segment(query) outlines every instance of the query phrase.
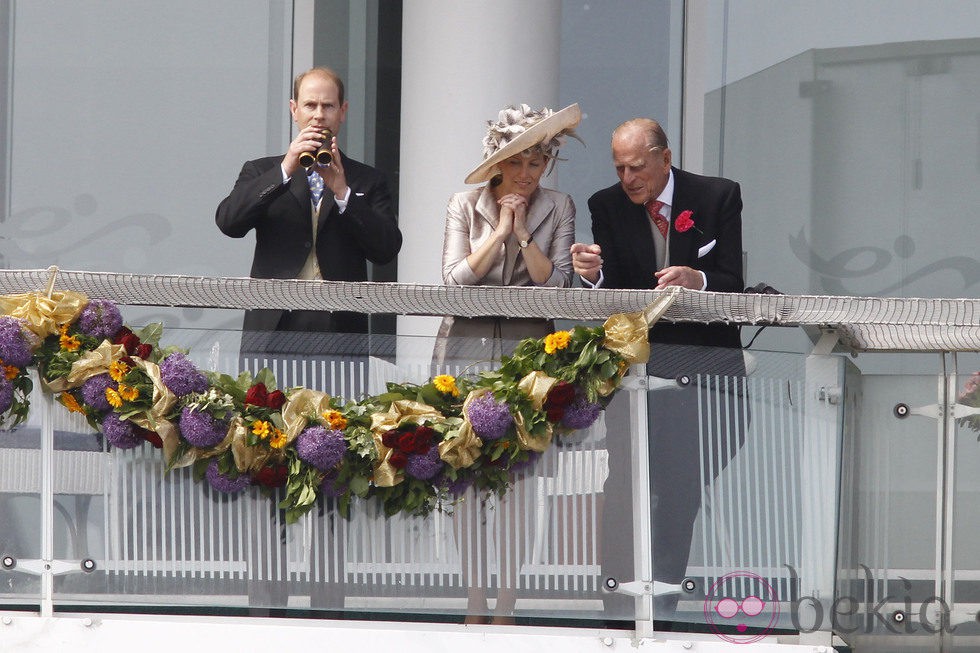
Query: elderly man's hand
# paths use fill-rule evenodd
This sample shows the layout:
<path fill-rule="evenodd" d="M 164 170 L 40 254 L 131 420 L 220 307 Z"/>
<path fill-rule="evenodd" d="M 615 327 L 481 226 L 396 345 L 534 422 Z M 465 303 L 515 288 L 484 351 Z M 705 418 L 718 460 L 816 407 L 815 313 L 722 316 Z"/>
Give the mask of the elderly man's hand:
<path fill-rule="evenodd" d="M 671 286 L 679 286 L 695 290 L 701 290 L 704 282 L 701 274 L 698 270 L 685 266 L 671 266 L 655 272 L 658 283 L 655 289 L 661 289 Z"/>
<path fill-rule="evenodd" d="M 599 279 L 602 265 L 601 250 L 600 245 L 594 244 L 574 243 L 570 249 L 574 271 L 590 283 L 595 284 Z"/>

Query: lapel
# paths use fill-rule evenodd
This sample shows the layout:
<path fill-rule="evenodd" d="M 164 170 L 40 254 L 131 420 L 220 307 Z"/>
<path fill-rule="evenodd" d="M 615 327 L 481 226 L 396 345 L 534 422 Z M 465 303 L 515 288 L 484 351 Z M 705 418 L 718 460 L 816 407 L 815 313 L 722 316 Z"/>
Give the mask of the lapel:
<path fill-rule="evenodd" d="M 532 236 L 541 225 L 555 209 L 555 203 L 551 196 L 546 194 L 539 188 L 532 196 L 529 203 L 529 208 L 527 218 L 527 227 Z"/>
<path fill-rule="evenodd" d="M 635 256 L 634 267 L 637 280 L 643 280 L 644 284 L 649 284 L 647 280 L 653 278 L 653 272 L 657 270 L 656 259 L 656 251 L 651 229 L 651 220 L 644 206 L 634 204 L 621 188 L 618 194 L 621 202 L 617 212 L 621 216 L 625 227 L 624 231 L 628 244 Z M 643 284 L 636 287 L 649 287 Z"/>
<path fill-rule="evenodd" d="M 495 229 L 499 221 L 499 207 L 496 202 L 489 184 L 486 184 L 482 189 L 476 203 L 475 211 L 475 215 L 482 219 Z"/>
<path fill-rule="evenodd" d="M 671 207 L 671 223 L 669 235 L 668 254 L 668 264 L 692 266 L 696 265 L 696 254 L 694 249 L 697 244 L 697 231 L 693 228 L 685 232 L 678 232 L 675 227 L 678 215 L 686 210 L 694 211 L 695 199 L 692 195 L 688 181 L 683 172 L 676 168 L 672 168 L 674 175 L 674 190 Z M 693 217 L 697 221 L 696 211 Z"/>

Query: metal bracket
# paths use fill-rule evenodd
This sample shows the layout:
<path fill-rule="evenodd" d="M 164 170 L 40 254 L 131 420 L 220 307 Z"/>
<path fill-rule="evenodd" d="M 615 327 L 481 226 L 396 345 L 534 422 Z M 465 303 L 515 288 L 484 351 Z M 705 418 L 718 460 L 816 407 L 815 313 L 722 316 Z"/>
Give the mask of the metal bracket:
<path fill-rule="evenodd" d="M 831 405 L 839 405 L 842 396 L 842 392 L 840 386 L 820 386 L 817 391 L 818 401 L 825 401 Z"/>
<path fill-rule="evenodd" d="M 653 596 L 663 596 L 673 594 L 678 594 L 682 592 L 682 588 L 680 584 L 672 584 L 659 581 L 630 581 L 621 583 L 614 578 L 610 577 L 605 579 L 603 585 L 603 589 L 608 592 L 623 594 L 629 596 L 638 597 L 650 595 Z"/>
<path fill-rule="evenodd" d="M 30 559 L 18 559 L 5 554 L 0 562 L 4 569 L 18 571 L 32 575 L 39 576 L 48 574 L 53 575 L 61 575 L 73 573 L 90 573 L 97 568 L 96 562 L 88 558 L 81 560 L 52 560 Z"/>

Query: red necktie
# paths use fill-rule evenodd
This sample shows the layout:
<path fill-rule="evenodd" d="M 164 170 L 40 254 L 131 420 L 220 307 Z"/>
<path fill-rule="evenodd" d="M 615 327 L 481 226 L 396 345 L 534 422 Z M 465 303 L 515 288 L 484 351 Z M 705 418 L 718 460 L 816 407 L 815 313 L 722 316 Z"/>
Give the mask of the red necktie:
<path fill-rule="evenodd" d="M 654 223 L 664 238 L 666 239 L 669 231 L 669 222 L 661 215 L 660 211 L 664 204 L 663 202 L 656 200 L 651 200 L 644 205 Z"/>

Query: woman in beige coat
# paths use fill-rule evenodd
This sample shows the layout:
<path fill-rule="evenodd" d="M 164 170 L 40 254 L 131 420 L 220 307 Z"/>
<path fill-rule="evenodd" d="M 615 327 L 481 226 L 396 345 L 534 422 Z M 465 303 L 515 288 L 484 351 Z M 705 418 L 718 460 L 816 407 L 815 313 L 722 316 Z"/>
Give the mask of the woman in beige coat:
<path fill-rule="evenodd" d="M 466 183 L 489 182 L 480 187 L 455 194 L 448 203 L 442 263 L 444 283 L 452 285 L 535 286 L 569 287 L 572 279 L 570 248 L 575 238 L 575 207 L 570 195 L 540 187 L 540 179 L 553 164 L 566 135 L 571 135 L 581 116 L 578 105 L 574 104 L 555 113 L 547 108 L 536 112 L 526 105 L 502 109 L 496 121 L 491 121 L 484 142 L 484 161 L 466 177 Z M 472 318 L 446 317 L 441 325 L 434 358 L 437 365 L 454 363 L 460 367 L 476 361 L 498 359 L 515 342 L 526 337 L 542 337 L 554 330 L 551 321 L 544 319 Z"/>
<path fill-rule="evenodd" d="M 448 203 L 442 264 L 444 283 L 454 285 L 529 286 L 569 287 L 572 279 L 570 248 L 575 238 L 575 206 L 569 195 L 540 187 L 540 179 L 555 162 L 559 147 L 581 119 L 578 104 L 556 112 L 546 109 L 535 111 L 523 105 L 504 109 L 490 125 L 484 143 L 484 161 L 466 177 L 466 183 L 486 183 L 481 187 L 455 194 Z M 532 496 L 518 478 L 505 498 L 485 497 L 471 487 L 454 511 L 454 528 L 462 565 L 462 578 L 468 589 L 466 623 L 485 623 L 490 620 L 487 591 L 495 589 L 493 623 L 512 623 L 520 580 L 518 576 L 530 537 L 526 524 Z M 543 337 L 554 330 L 549 319 L 468 318 L 446 317 L 441 326 L 434 358 L 438 367 L 453 374 L 474 363 L 497 360 L 522 338 Z"/>

